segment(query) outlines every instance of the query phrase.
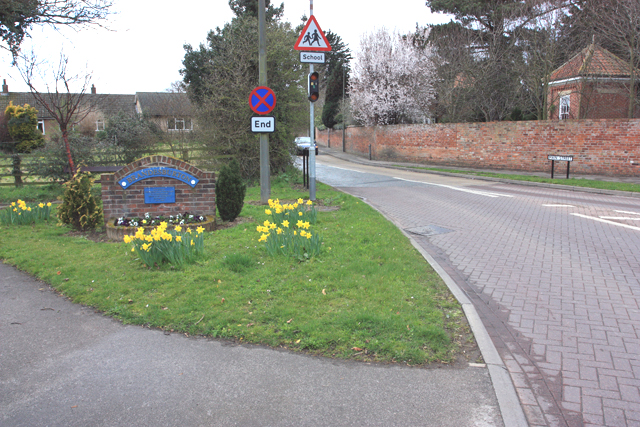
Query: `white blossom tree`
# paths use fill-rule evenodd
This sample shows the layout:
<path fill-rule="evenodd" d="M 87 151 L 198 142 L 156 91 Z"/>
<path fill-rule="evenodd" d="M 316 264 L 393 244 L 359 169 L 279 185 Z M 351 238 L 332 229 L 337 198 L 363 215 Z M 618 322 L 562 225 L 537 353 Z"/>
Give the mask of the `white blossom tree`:
<path fill-rule="evenodd" d="M 424 43 L 428 36 L 428 29 L 421 30 L 421 34 L 404 36 L 395 33 L 391 34 L 383 28 L 362 36 L 360 50 L 354 64 L 354 74 L 351 80 L 349 92 L 350 96 L 352 113 L 355 120 L 366 125 L 379 125 L 422 122 L 430 115 L 430 108 L 435 95 L 434 84 L 436 76 L 434 61 L 434 51 L 430 45 Z"/>

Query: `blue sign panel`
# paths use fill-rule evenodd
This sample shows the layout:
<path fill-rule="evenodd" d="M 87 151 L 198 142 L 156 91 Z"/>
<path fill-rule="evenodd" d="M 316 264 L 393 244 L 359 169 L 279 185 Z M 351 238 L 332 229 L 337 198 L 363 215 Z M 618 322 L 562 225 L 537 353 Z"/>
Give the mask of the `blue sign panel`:
<path fill-rule="evenodd" d="M 200 180 L 186 172 L 172 168 L 160 167 L 153 167 L 151 168 L 144 169 L 135 172 L 122 178 L 119 183 L 123 188 L 127 188 L 133 184 L 141 180 L 157 177 L 166 178 L 171 178 L 176 179 L 185 183 L 194 188 Z"/>
<path fill-rule="evenodd" d="M 145 204 L 175 203 L 175 187 L 148 187 L 144 189 L 144 194 Z"/>

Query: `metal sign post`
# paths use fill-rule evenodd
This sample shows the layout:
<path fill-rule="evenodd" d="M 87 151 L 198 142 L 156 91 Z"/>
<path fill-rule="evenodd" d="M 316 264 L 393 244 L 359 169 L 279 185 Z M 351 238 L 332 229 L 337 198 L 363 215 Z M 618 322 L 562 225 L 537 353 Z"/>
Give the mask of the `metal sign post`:
<path fill-rule="evenodd" d="M 260 133 L 260 171 L 261 203 L 266 205 L 270 197 L 270 172 L 269 149 L 269 139 L 267 133 Z M 258 0 L 259 36 L 259 83 L 262 87 L 267 85 L 267 72 L 266 49 L 266 43 L 265 26 L 266 28 L 265 0 Z"/>
<path fill-rule="evenodd" d="M 315 52 L 306 56 L 301 55 L 301 62 L 309 62 L 310 71 L 309 75 L 311 85 L 311 79 L 314 72 L 314 63 L 324 63 L 324 55 L 316 52 L 327 52 L 332 50 L 329 42 L 314 16 L 313 7 L 313 0 L 310 0 L 310 17 L 294 45 L 295 50 L 307 52 Z M 318 98 L 316 90 L 316 96 L 310 95 L 310 126 L 309 131 L 310 141 L 308 165 L 309 177 L 308 181 L 309 189 L 309 197 L 311 201 L 316 201 L 316 185 L 315 181 L 316 175 L 315 152 L 315 136 L 314 103 Z M 317 72 L 315 77 L 317 80 Z"/>
<path fill-rule="evenodd" d="M 573 156 L 569 155 L 548 155 L 548 160 L 551 160 L 551 179 L 553 179 L 554 175 L 555 161 L 566 161 L 567 163 L 567 168 L 566 179 L 569 179 L 570 168 L 570 164 L 573 160 Z"/>

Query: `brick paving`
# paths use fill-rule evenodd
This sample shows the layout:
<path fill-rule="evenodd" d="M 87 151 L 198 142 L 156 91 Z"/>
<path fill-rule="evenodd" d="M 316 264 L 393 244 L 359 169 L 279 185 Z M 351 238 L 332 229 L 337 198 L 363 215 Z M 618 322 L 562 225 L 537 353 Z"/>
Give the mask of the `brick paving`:
<path fill-rule="evenodd" d="M 465 190 L 499 193 L 497 197 L 458 191 L 450 188 L 399 181 L 390 184 L 387 176 L 410 176 L 405 171 L 385 172 L 387 179 L 380 186 L 370 179 L 366 185 L 344 184 L 343 190 L 364 198 L 407 230 L 433 225 L 452 231 L 428 236 L 416 236 L 416 240 L 439 261 L 473 301 L 510 373 L 529 422 L 531 426 L 640 426 L 640 220 L 640 199 L 497 183 L 466 183 Z M 413 180 L 435 180 L 431 175 L 411 174 Z"/>

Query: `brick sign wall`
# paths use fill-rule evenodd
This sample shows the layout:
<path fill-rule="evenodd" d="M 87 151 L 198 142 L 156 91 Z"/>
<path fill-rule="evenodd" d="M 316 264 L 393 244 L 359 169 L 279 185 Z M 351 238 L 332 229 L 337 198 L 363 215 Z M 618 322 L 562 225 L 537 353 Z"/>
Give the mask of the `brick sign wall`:
<path fill-rule="evenodd" d="M 205 172 L 181 160 L 165 156 L 150 156 L 133 162 L 114 174 L 101 174 L 103 208 L 105 219 L 140 216 L 149 213 L 153 215 L 173 215 L 187 212 L 194 214 L 214 217 L 216 212 L 215 199 L 215 174 L 211 172 Z"/>
<path fill-rule="evenodd" d="M 420 125 L 401 125 L 366 127 L 348 127 L 346 133 L 346 151 L 368 157 L 370 144 L 373 159 L 406 161 L 434 165 L 532 171 L 547 171 L 549 167 L 547 156 L 552 154 L 573 155 L 571 170 L 576 173 L 628 176 L 637 176 L 640 172 L 640 167 L 631 165 L 631 161 L 640 162 L 640 120 L 635 119 L 605 120 L 530 121 Z M 317 144 L 327 145 L 328 131 L 316 131 Z"/>

